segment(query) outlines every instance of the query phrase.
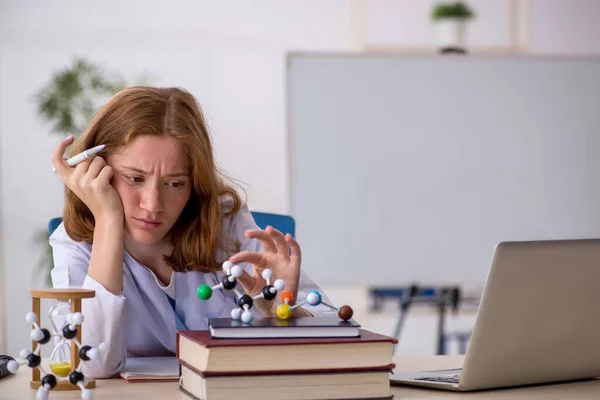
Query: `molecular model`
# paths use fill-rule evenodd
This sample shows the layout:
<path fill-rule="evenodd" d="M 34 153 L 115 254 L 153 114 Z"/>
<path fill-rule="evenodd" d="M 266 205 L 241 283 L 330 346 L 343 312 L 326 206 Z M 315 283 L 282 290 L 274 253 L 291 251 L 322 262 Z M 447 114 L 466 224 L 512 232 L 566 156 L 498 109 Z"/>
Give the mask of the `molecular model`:
<path fill-rule="evenodd" d="M 273 274 L 269 268 L 262 271 L 262 276 L 266 283 L 261 292 L 261 293 L 252 297 L 239 291 L 236 286 L 237 282 L 236 278 L 239 278 L 243 272 L 241 267 L 237 265 L 233 265 L 230 261 L 225 261 L 222 267 L 225 273 L 220 283 L 211 287 L 206 284 L 200 285 L 197 290 L 197 296 L 203 300 L 207 300 L 211 298 L 213 290 L 218 289 L 233 290 L 237 296 L 237 303 L 239 307 L 231 310 L 231 317 L 235 320 L 241 320 L 245 323 L 249 323 L 253 320 L 253 316 L 249 310 L 252 308 L 254 301 L 260 298 L 267 300 L 272 300 L 276 298 L 277 293 L 285 288 L 285 281 L 278 279 L 271 286 L 271 281 Z"/>
<path fill-rule="evenodd" d="M 303 305 L 308 304 L 314 306 L 321 304 L 331 309 L 338 311 L 338 316 L 345 321 L 349 320 L 353 315 L 353 311 L 351 307 L 347 305 L 343 305 L 342 307 L 338 308 L 323 301 L 321 293 L 316 290 L 312 290 L 307 293 L 305 301 L 296 304 L 292 306 L 288 305 L 293 301 L 293 295 L 289 292 L 283 292 L 282 297 L 284 303 L 278 306 L 276 311 L 278 318 L 285 320 L 291 318 L 294 309 Z"/>
<path fill-rule="evenodd" d="M 47 344 L 53 336 L 62 338 L 60 340 L 69 340 L 77 344 L 79 351 L 80 364 L 68 374 L 68 381 L 72 384 L 78 386 L 81 390 L 81 398 L 84 400 L 91 400 L 93 392 L 85 387 L 88 383 L 86 378 L 81 371 L 81 361 L 97 360 L 101 352 L 106 354 L 107 346 L 105 343 L 101 343 L 97 349 L 90 346 L 82 346 L 76 338 L 77 332 L 77 325 L 83 324 L 84 316 L 79 312 L 68 315 L 64 326 L 61 333 L 52 334 L 46 329 L 39 327 L 37 314 L 30 312 L 26 316 L 26 322 L 35 326 L 30 335 L 32 339 L 37 342 L 36 349 L 31 352 L 26 349 L 21 350 L 20 355 L 21 361 L 10 361 L 7 366 L 9 371 L 14 374 L 18 371 L 20 365 L 26 365 L 31 368 L 38 368 L 43 376 L 40 386 L 36 394 L 36 400 L 47 400 L 49 396 L 49 391 L 57 386 L 58 381 L 55 375 L 45 372 L 41 364 L 40 350 L 42 345 Z"/>

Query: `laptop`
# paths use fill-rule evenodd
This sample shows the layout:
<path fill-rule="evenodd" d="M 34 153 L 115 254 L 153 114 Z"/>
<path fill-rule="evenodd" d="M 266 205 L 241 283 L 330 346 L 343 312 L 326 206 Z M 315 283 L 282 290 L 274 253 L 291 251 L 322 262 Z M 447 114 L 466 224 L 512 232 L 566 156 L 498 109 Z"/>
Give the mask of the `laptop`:
<path fill-rule="evenodd" d="M 479 307 L 470 342 L 464 360 L 462 369 L 397 373 L 391 374 L 391 384 L 411 385 L 456 391 L 470 391 L 587 379 L 600 377 L 600 239 L 579 239 L 573 240 L 501 242 L 495 249 Z"/>

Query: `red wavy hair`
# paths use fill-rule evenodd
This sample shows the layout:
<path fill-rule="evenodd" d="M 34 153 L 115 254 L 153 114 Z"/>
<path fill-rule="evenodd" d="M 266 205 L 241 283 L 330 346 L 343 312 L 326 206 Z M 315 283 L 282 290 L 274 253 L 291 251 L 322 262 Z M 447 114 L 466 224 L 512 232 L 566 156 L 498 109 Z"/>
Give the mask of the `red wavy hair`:
<path fill-rule="evenodd" d="M 212 144 L 201 108 L 194 97 L 185 90 L 178 88 L 160 88 L 141 86 L 134 86 L 117 93 L 98 112 L 86 130 L 71 146 L 71 153 L 76 154 L 100 144 L 105 144 L 106 148 L 99 154 L 105 158 L 141 135 L 165 135 L 175 138 L 183 144 L 192 167 L 191 176 L 193 189 L 190 198 L 169 234 L 173 247 L 173 252 L 164 258 L 175 271 L 189 271 L 212 272 L 220 270 L 222 264 L 216 259 L 217 249 L 230 253 L 239 251 L 239 244 L 222 231 L 222 218 L 237 213 L 241 207 L 241 200 L 235 189 L 225 183 L 224 174 L 219 171 L 214 160 Z M 66 188 L 63 218 L 67 234 L 74 240 L 92 243 L 95 222 L 91 211 L 72 191 Z M 222 199 L 224 195 L 231 199 L 230 205 L 223 209 Z"/>

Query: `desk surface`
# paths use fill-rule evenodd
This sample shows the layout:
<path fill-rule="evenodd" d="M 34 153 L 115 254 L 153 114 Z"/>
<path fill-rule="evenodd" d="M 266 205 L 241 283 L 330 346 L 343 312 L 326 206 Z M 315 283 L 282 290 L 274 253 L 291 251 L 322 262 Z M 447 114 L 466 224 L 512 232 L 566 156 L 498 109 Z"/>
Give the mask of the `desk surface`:
<path fill-rule="evenodd" d="M 508 389 L 467 393 L 459 393 L 428 389 L 413 388 L 393 385 L 391 389 L 395 400 L 406 399 L 513 399 L 518 398 L 541 399 L 591 398 L 600 396 L 600 379 L 581 382 L 538 386 L 515 389 Z M 97 380 L 97 386 L 94 390 L 94 400 L 113 399 L 154 399 L 187 400 L 191 398 L 179 391 L 177 383 L 127 383 L 119 379 Z M 396 364 L 396 372 L 429 369 L 455 368 L 462 366 L 463 356 L 446 356 L 406 357 L 393 357 Z M 17 374 L 0 380 L 0 400 L 17 399 L 35 399 L 35 390 L 29 388 L 29 380 L 31 376 L 31 370 L 27 367 L 21 367 Z M 79 391 L 59 391 L 50 393 L 50 399 L 81 399 Z"/>

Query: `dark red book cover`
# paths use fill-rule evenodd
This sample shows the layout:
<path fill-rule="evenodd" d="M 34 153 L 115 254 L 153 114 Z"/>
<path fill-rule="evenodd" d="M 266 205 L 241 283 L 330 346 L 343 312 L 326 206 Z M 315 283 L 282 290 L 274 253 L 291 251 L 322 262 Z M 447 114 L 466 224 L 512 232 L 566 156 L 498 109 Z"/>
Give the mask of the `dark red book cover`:
<path fill-rule="evenodd" d="M 196 400 L 200 400 L 199 398 L 194 396 L 194 395 L 183 388 L 184 387 L 179 386 L 180 391 L 182 392 L 191 398 Z M 391 400 L 395 397 L 394 396 L 393 394 L 388 397 L 377 398 L 363 399 L 364 400 Z"/>
<path fill-rule="evenodd" d="M 238 346 L 242 347 L 257 346 L 306 345 L 317 345 L 321 344 L 325 345 L 334 344 L 357 343 L 386 342 L 397 343 L 397 339 L 387 336 L 375 333 L 364 329 L 360 329 L 360 336 L 356 337 L 316 338 L 237 338 L 233 339 L 213 338 L 208 330 L 189 330 L 177 331 L 177 356 L 179 359 L 179 343 L 180 335 L 206 348 L 217 347 L 234 347 Z"/>
<path fill-rule="evenodd" d="M 334 373 L 363 372 L 372 372 L 387 371 L 391 372 L 395 367 L 395 364 L 391 364 L 377 367 L 359 368 L 334 368 L 322 369 L 300 370 L 284 370 L 262 371 L 234 371 L 220 372 L 201 371 L 182 360 L 178 360 L 181 365 L 185 366 L 197 374 L 204 377 L 215 377 L 238 376 L 269 375 L 315 374 Z"/>

